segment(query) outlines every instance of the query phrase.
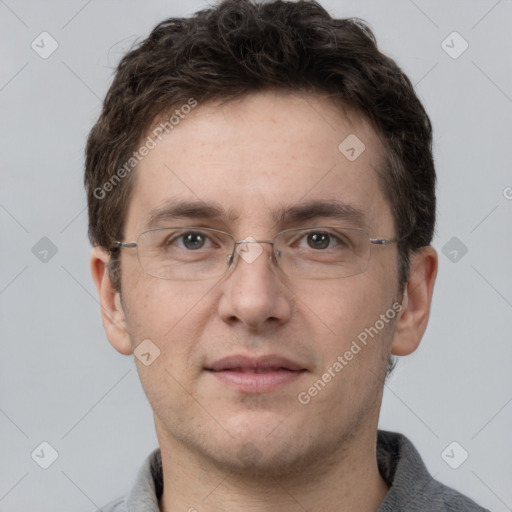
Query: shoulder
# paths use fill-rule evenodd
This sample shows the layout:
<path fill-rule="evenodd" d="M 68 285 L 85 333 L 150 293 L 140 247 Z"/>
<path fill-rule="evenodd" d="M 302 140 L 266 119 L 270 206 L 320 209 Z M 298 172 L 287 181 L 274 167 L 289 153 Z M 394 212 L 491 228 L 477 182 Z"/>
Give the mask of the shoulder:
<path fill-rule="evenodd" d="M 109 503 L 95 512 L 133 512 L 137 511 L 152 512 L 159 512 L 158 501 L 162 493 L 163 487 L 163 481 L 161 457 L 160 449 L 158 447 L 147 457 L 140 468 L 128 493 L 123 497 Z"/>
<path fill-rule="evenodd" d="M 415 512 L 425 512 L 434 510 L 438 512 L 490 512 L 486 509 L 481 507 L 468 497 L 436 480 L 431 476 L 412 442 L 403 434 L 378 430 L 377 453 L 379 471 L 390 487 L 387 495 L 377 512 L 396 512 L 400 511 Z"/>
<path fill-rule="evenodd" d="M 427 495 L 429 511 L 433 505 L 436 510 L 450 512 L 490 512 L 489 510 L 482 507 L 472 500 L 454 489 L 447 486 L 433 479 L 433 489 Z"/>
<path fill-rule="evenodd" d="M 429 482 L 417 493 L 409 496 L 409 502 L 407 507 L 399 510 L 404 510 L 421 512 L 425 512 L 434 510 L 437 512 L 490 512 L 489 510 L 482 507 L 468 497 L 453 489 L 430 477 Z"/>

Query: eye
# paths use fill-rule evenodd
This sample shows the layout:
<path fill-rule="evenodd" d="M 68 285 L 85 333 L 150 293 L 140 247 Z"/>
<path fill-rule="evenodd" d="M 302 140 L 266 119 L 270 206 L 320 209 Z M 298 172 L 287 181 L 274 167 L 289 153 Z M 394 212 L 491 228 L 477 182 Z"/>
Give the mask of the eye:
<path fill-rule="evenodd" d="M 201 249 L 208 245 L 208 243 L 212 244 L 211 243 L 208 236 L 203 233 L 199 232 L 187 232 L 175 236 L 169 237 L 166 241 L 165 246 L 171 246 L 176 245 L 179 249 L 196 250 Z"/>
<path fill-rule="evenodd" d="M 311 248 L 317 250 L 321 250 L 331 248 L 339 245 L 342 241 L 336 236 L 330 233 L 323 231 L 313 231 L 308 233 L 304 236 L 302 240 L 305 239 L 308 248 Z M 300 247 L 303 247 L 302 241 L 299 244 Z"/>
<path fill-rule="evenodd" d="M 191 232 L 185 234 L 181 236 L 179 240 L 182 241 L 184 247 L 191 250 L 195 250 L 203 248 L 206 243 L 207 237 L 203 233 L 197 232 Z"/>

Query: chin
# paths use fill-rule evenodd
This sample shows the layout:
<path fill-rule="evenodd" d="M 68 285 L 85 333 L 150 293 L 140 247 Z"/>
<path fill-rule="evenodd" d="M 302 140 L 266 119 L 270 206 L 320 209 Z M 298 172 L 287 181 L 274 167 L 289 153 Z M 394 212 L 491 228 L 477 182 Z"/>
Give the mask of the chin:
<path fill-rule="evenodd" d="M 300 473 L 309 467 L 312 459 L 316 457 L 317 450 L 314 446 L 314 438 L 317 433 L 305 431 L 304 426 L 296 423 L 290 424 L 286 419 L 286 414 L 261 412 L 240 414 L 224 423 L 227 431 L 217 432 L 222 437 L 217 439 L 209 446 L 204 448 L 209 452 L 208 457 L 221 469 L 235 472 L 239 475 L 245 475 L 252 478 L 267 478 L 272 477 L 281 479 L 296 472 Z"/>
<path fill-rule="evenodd" d="M 304 459 L 304 455 L 301 456 L 296 445 L 289 446 L 284 444 L 279 440 L 275 440 L 271 443 L 263 443 L 257 440 L 250 440 L 240 443 L 232 443 L 228 450 L 223 453 L 218 453 L 212 454 L 216 464 L 223 470 L 227 470 L 235 473 L 240 476 L 246 476 L 252 479 L 267 479 L 271 478 L 280 479 L 291 476 L 294 472 L 301 473 L 298 469 L 298 461 Z"/>

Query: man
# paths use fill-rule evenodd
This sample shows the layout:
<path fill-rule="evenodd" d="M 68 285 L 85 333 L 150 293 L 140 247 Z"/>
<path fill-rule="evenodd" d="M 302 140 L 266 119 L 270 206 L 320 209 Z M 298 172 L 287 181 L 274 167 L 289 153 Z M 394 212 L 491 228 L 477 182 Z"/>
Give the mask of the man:
<path fill-rule="evenodd" d="M 111 344 L 122 354 L 134 354 L 142 384 L 153 409 L 159 448 L 147 458 L 130 493 L 102 510 L 135 512 L 304 510 L 353 511 L 478 511 L 484 508 L 431 478 L 413 445 L 403 435 L 377 430 L 384 382 L 396 356 L 407 355 L 417 349 L 427 324 L 437 268 L 437 252 L 430 246 L 435 222 L 435 176 L 431 148 L 431 124 L 409 81 L 393 61 L 379 52 L 370 29 L 360 20 L 333 20 L 320 5 L 312 1 L 253 4 L 245 0 L 227 0 L 188 19 L 171 19 L 159 24 L 142 44 L 123 58 L 88 142 L 85 181 L 88 193 L 92 272 L 98 290 L 106 333 Z"/>

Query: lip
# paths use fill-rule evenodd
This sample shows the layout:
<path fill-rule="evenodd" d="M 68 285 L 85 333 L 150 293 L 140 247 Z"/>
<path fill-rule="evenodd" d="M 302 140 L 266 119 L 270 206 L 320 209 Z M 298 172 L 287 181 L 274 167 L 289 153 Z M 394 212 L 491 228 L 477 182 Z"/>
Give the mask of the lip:
<path fill-rule="evenodd" d="M 285 357 L 277 355 L 268 355 L 255 358 L 242 355 L 234 355 L 220 359 L 209 365 L 206 369 L 214 371 L 238 370 L 242 372 L 260 373 L 264 372 L 268 372 L 281 369 L 295 371 L 305 370 L 304 366 Z"/>
<path fill-rule="evenodd" d="M 271 391 L 297 380 L 307 370 L 299 363 L 278 355 L 269 355 L 256 358 L 252 358 L 240 355 L 234 355 L 218 360 L 205 369 L 215 378 L 241 392 L 248 393 L 259 393 Z"/>

